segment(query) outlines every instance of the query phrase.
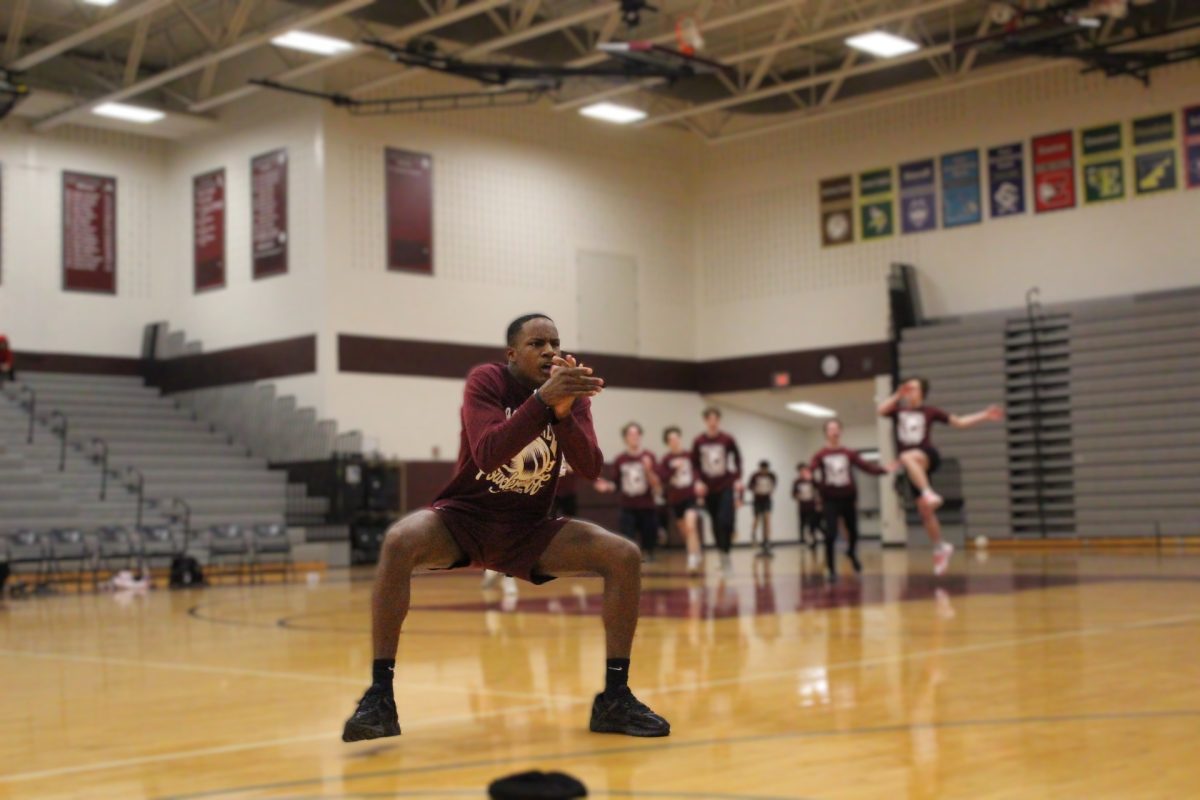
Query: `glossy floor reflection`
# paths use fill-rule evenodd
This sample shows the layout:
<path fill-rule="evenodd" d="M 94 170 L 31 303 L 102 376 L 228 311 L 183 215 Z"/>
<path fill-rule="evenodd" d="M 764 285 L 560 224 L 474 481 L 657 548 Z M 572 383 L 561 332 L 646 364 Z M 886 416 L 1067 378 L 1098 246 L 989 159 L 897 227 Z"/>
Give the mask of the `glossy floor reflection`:
<path fill-rule="evenodd" d="M 734 579 L 687 579 L 678 554 L 648 568 L 631 680 L 638 694 L 674 723 L 670 739 L 641 741 L 587 733 L 587 712 L 604 670 L 597 580 L 561 580 L 539 588 L 523 585 L 518 598 L 480 590 L 478 572 L 420 577 L 396 675 L 403 737 L 345 746 L 337 736 L 369 674 L 368 622 L 369 572 L 331 574 L 315 585 L 236 587 L 125 597 L 86 595 L 11 601 L 0 607 L 0 797 L 482 797 L 492 777 L 532 768 L 564 770 L 582 777 L 596 798 L 947 798 L 1184 797 L 1200 786 L 1200 765 L 1193 756 L 1200 714 L 1200 557 L 1186 553 L 1061 553 L 958 555 L 950 575 L 932 578 L 928 552 L 868 551 L 865 575 L 828 586 L 808 551 L 786 546 L 769 562 L 738 552 Z"/>

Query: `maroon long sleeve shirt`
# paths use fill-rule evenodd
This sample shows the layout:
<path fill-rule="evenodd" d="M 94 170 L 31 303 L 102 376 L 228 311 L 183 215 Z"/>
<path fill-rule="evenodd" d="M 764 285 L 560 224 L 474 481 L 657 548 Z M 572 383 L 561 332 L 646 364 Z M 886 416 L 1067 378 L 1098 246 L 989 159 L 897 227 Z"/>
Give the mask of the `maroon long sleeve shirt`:
<path fill-rule="evenodd" d="M 575 472 L 590 481 L 599 476 L 604 460 L 596 438 L 588 398 L 577 398 L 569 415 L 562 420 L 510 374 L 505 364 L 489 364 L 476 367 L 468 374 L 461 414 L 460 451 L 454 477 L 431 504 L 436 508 L 447 508 L 486 518 L 504 517 L 508 521 L 532 521 L 549 516 L 564 457 Z"/>

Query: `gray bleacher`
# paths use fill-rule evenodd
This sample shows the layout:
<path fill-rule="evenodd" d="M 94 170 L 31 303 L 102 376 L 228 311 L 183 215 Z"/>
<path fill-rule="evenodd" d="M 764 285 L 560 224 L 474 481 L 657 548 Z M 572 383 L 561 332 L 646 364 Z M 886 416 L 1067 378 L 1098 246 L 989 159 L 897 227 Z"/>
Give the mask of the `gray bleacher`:
<path fill-rule="evenodd" d="M 905 331 L 900 348 L 901 373 L 926 375 L 933 381 L 930 404 L 965 413 L 1004 399 L 1009 417 L 1007 424 L 938 433 L 937 442 L 945 458 L 960 462 L 968 533 L 995 538 L 1200 536 L 1200 300 L 1200 290 L 1121 298 L 943 320 Z"/>

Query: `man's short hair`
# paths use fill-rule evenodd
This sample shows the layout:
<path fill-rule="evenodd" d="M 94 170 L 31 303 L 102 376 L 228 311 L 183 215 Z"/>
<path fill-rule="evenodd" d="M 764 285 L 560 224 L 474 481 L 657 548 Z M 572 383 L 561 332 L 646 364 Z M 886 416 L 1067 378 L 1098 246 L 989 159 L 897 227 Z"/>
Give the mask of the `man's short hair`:
<path fill-rule="evenodd" d="M 535 319 L 544 319 L 553 322 L 551 318 L 544 314 L 540 313 L 529 313 L 521 316 L 512 321 L 507 328 L 507 337 L 506 339 L 508 346 L 512 347 L 516 345 L 518 336 L 526 323 Z"/>
<path fill-rule="evenodd" d="M 823 433 L 827 433 L 829 425 L 836 423 L 842 428 L 842 421 L 837 416 L 832 418 L 828 419 L 824 422 L 822 427 Z"/>
<path fill-rule="evenodd" d="M 714 406 L 709 406 L 703 409 L 702 415 L 702 419 L 707 419 L 711 415 L 715 415 L 719 418 L 723 417 L 720 409 Z"/>
<path fill-rule="evenodd" d="M 770 467 L 769 461 L 764 459 L 760 461 L 758 465 L 760 469 L 766 469 Z"/>
<path fill-rule="evenodd" d="M 663 430 L 662 438 L 665 445 L 666 441 L 667 442 L 671 433 L 675 433 L 682 437 L 682 433 L 681 429 L 677 426 L 669 426 Z"/>
<path fill-rule="evenodd" d="M 921 387 L 923 398 L 927 398 L 929 393 L 931 384 L 929 380 L 922 376 L 911 376 L 904 381 L 906 383 L 915 379 Z"/>
<path fill-rule="evenodd" d="M 621 428 L 622 437 L 626 436 L 628 432 L 631 428 L 636 428 L 640 434 L 644 434 L 644 430 L 640 424 L 634 421 L 631 421 Z"/>

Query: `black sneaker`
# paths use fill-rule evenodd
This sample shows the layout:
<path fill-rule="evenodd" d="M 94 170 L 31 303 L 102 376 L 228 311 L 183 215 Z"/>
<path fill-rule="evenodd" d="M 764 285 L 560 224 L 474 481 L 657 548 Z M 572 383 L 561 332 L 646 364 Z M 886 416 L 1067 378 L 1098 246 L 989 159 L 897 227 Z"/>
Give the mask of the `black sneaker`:
<path fill-rule="evenodd" d="M 610 694 L 604 691 L 596 696 L 591 714 L 590 731 L 601 733 L 616 733 L 642 737 L 660 737 L 670 735 L 670 724 L 637 699 L 626 686 Z"/>
<path fill-rule="evenodd" d="M 862 566 L 856 554 L 848 551 L 847 556 L 851 563 L 855 572 L 858 574 L 862 574 Z"/>
<path fill-rule="evenodd" d="M 342 739 L 345 743 L 401 735 L 401 730 L 394 698 L 391 692 L 372 686 L 362 697 L 354 714 L 345 724 Z"/>

